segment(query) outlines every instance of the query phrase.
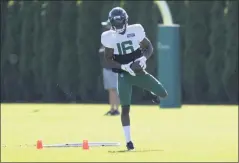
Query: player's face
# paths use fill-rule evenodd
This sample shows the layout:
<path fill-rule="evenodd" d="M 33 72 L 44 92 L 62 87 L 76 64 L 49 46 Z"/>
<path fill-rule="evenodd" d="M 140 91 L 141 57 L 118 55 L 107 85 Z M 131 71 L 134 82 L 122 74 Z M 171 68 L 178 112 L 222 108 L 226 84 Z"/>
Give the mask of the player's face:
<path fill-rule="evenodd" d="M 117 15 L 111 23 L 113 30 L 114 30 L 118 33 L 121 34 L 125 32 L 127 26 L 126 21 L 123 17 L 123 20 L 119 15 L 119 18 L 117 18 Z"/>
<path fill-rule="evenodd" d="M 120 34 L 124 33 L 126 29 L 126 25 L 125 24 L 121 27 L 117 27 L 119 28 L 113 27 L 113 28 L 116 32 Z"/>

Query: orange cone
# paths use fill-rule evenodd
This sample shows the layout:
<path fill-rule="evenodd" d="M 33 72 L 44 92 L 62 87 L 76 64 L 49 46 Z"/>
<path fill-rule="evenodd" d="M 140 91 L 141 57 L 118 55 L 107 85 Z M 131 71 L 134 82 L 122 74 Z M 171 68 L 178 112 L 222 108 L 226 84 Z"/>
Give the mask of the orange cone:
<path fill-rule="evenodd" d="M 42 140 L 38 140 L 37 143 L 37 149 L 42 149 L 43 147 Z"/>
<path fill-rule="evenodd" d="M 88 150 L 89 148 L 88 140 L 83 140 L 83 145 L 82 146 L 83 150 Z"/>

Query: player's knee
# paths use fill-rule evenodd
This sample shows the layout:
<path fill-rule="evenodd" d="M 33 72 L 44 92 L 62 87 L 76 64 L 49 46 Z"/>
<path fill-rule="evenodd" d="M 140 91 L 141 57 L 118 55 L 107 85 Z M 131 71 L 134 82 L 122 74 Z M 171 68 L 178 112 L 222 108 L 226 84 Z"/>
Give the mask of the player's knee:
<path fill-rule="evenodd" d="M 122 114 L 120 115 L 124 116 L 129 114 L 130 110 L 130 105 L 124 105 L 126 106 L 122 106 Z"/>

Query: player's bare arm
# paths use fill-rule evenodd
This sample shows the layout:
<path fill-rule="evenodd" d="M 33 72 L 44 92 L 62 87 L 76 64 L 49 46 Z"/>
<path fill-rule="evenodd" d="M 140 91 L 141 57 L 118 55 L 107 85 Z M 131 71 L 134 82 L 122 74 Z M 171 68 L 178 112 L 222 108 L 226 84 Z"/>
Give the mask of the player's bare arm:
<path fill-rule="evenodd" d="M 106 66 L 105 64 L 105 66 L 108 68 L 115 68 L 119 69 L 121 68 L 121 64 L 113 60 L 114 54 L 113 56 L 114 49 L 109 48 L 105 47 L 104 57 L 105 61 Z"/>
<path fill-rule="evenodd" d="M 147 59 L 151 57 L 149 56 L 151 56 L 153 52 L 153 48 L 152 44 L 148 38 L 146 37 L 140 42 L 140 46 L 142 50 L 143 54 Z"/>
<path fill-rule="evenodd" d="M 135 60 L 135 61 L 139 61 L 139 66 L 140 64 L 141 68 L 146 69 L 147 65 L 146 67 L 146 60 L 152 55 L 153 51 L 153 47 L 150 41 L 147 37 L 143 37 L 145 38 L 140 42 L 140 47 L 142 51 L 143 56 Z"/>

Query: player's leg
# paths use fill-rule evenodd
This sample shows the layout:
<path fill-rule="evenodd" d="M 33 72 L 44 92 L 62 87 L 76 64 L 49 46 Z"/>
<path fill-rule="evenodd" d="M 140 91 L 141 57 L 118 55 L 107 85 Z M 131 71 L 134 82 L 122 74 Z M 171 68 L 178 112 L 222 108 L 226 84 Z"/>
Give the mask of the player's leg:
<path fill-rule="evenodd" d="M 167 96 L 167 92 L 166 90 L 160 82 L 154 77 L 150 74 L 146 72 L 145 73 L 139 74 L 134 78 L 133 79 L 133 84 L 137 86 L 145 89 L 146 90 L 150 91 L 153 95 L 153 96 L 155 95 L 157 97 L 161 98 L 165 98 Z M 156 100 L 155 98 L 154 100 Z"/>
<path fill-rule="evenodd" d="M 111 108 L 109 112 L 106 114 L 115 115 L 119 115 L 120 113 L 118 107 L 119 109 L 119 103 L 117 90 L 118 89 L 112 88 L 108 90 L 109 92 L 109 102 L 111 107 L 109 108 Z"/>
<path fill-rule="evenodd" d="M 130 115 L 129 117 L 130 109 L 131 99 L 132 89 L 132 85 L 129 81 L 129 75 L 127 74 L 120 74 L 118 78 L 118 91 L 120 100 L 121 108 L 122 106 L 121 121 L 124 132 L 128 150 L 130 150 L 134 149 L 133 144 L 131 141 L 130 121 Z"/>
<path fill-rule="evenodd" d="M 109 98 L 110 110 L 105 114 L 108 115 L 119 115 L 118 106 L 117 88 L 118 78 L 118 74 L 115 73 L 108 69 L 105 69 L 104 67 L 103 72 L 104 87 L 107 91 L 108 89 L 109 94 Z"/>
<path fill-rule="evenodd" d="M 110 94 L 112 106 L 113 110 L 112 115 L 119 115 L 120 113 L 118 109 L 119 109 L 119 99 L 117 91 L 118 83 L 118 74 L 113 72 L 110 70 L 109 74 L 110 74 L 111 81 L 111 85 Z"/>
<path fill-rule="evenodd" d="M 117 88 L 114 88 L 109 90 L 110 92 L 111 101 L 112 105 L 112 108 L 114 108 L 113 114 L 115 115 L 119 115 L 120 114 L 119 109 L 119 100 L 117 90 Z"/>
<path fill-rule="evenodd" d="M 108 89 L 109 96 L 107 97 L 109 97 L 110 111 L 113 111 L 114 110 L 113 97 L 112 99 L 113 89 Z"/>

